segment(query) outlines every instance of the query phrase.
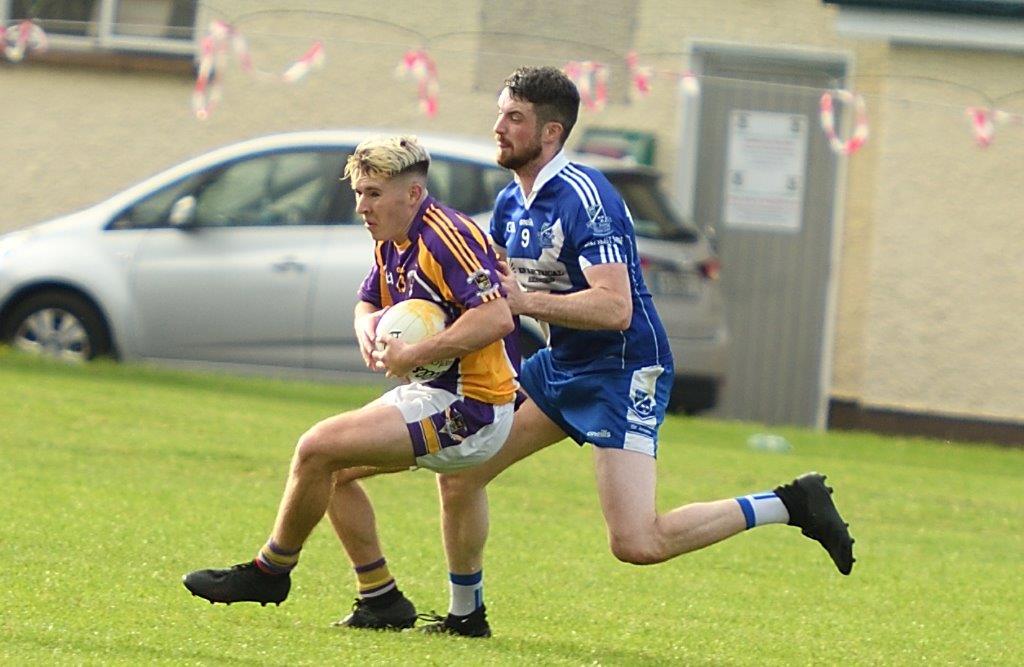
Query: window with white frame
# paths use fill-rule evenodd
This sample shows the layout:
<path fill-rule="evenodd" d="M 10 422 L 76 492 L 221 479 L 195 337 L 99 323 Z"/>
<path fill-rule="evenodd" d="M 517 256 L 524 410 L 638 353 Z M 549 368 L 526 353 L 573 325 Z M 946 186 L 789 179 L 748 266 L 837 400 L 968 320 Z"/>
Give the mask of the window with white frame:
<path fill-rule="evenodd" d="M 0 0 L 0 18 L 6 26 L 30 18 L 46 32 L 50 49 L 71 51 L 112 52 L 134 52 L 146 54 L 191 56 L 195 52 L 197 0 Z"/>

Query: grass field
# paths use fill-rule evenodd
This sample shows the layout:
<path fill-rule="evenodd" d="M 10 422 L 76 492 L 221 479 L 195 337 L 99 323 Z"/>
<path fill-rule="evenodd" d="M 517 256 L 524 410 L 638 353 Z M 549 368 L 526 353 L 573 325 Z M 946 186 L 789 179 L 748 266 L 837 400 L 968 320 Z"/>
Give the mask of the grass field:
<path fill-rule="evenodd" d="M 794 446 L 787 454 L 751 450 L 745 443 L 757 426 L 670 417 L 663 431 L 659 467 L 659 506 L 760 491 L 810 468 L 827 472 L 856 539 L 857 564 L 850 578 L 838 575 L 824 551 L 790 527 L 768 526 L 666 564 L 643 568 L 621 564 L 609 554 L 594 490 L 589 451 L 564 442 L 512 468 L 491 485 L 492 529 L 485 572 L 485 593 L 495 638 L 484 640 L 336 630 L 328 625 L 351 607 L 354 578 L 326 522 L 314 534 L 295 573 L 291 598 L 280 607 L 210 605 L 190 596 L 180 584 L 181 574 L 200 567 L 225 566 L 251 558 L 270 529 L 295 438 L 313 421 L 371 399 L 373 389 L 200 375 L 107 364 L 69 369 L 0 351 L 0 481 L 4 496 L 0 554 L 3 569 L 0 664 L 434 664 L 655 665 L 1022 664 L 1024 601 L 1024 451 L 777 428 Z M 421 611 L 446 610 L 447 590 L 433 474 L 418 470 L 369 482 L 392 571 Z"/>

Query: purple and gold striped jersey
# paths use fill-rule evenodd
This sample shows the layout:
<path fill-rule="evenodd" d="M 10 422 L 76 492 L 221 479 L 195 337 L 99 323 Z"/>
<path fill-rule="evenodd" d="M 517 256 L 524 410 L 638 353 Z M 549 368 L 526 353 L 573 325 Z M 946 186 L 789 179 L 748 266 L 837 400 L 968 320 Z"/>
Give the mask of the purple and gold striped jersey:
<path fill-rule="evenodd" d="M 408 241 L 401 246 L 391 241 L 376 242 L 374 263 L 358 291 L 358 298 L 380 308 L 410 298 L 428 299 L 438 304 L 445 310 L 449 325 L 470 308 L 504 297 L 497 268 L 497 257 L 488 237 L 471 219 L 428 196 L 415 216 L 408 232 Z M 493 404 L 504 404 L 514 400 L 517 388 L 518 352 L 514 331 L 504 339 L 496 341 L 459 359 L 441 376 L 424 384 L 442 388 L 454 394 Z"/>

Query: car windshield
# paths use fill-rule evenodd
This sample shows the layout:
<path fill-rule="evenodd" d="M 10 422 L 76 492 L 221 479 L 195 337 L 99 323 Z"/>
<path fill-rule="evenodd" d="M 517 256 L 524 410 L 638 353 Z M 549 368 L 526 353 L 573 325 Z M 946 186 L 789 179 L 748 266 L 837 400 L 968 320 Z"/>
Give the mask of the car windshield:
<path fill-rule="evenodd" d="M 605 174 L 623 197 L 633 218 L 635 233 L 640 237 L 663 240 L 695 241 L 698 237 L 697 231 L 683 222 L 679 213 L 658 187 L 658 180 L 654 175 L 610 171 Z"/>

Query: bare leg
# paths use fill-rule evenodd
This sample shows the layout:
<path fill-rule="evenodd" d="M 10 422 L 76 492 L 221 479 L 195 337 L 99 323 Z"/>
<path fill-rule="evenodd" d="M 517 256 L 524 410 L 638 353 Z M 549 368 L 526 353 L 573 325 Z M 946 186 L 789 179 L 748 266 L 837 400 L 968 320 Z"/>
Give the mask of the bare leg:
<path fill-rule="evenodd" d="M 339 469 L 362 466 L 409 467 L 415 463 L 410 437 L 400 412 L 394 406 L 372 406 L 326 419 L 315 425 L 300 438 L 292 462 L 290 474 L 280 506 L 272 535 L 272 540 L 284 550 L 298 550 L 327 510 L 333 491 L 333 473 Z M 362 496 L 354 502 L 370 503 L 360 489 Z"/>
<path fill-rule="evenodd" d="M 383 557 L 375 522 L 375 514 L 369 498 L 358 480 L 378 474 L 406 471 L 408 467 L 387 469 L 372 467 L 359 467 L 340 470 L 335 473 L 333 491 L 327 510 L 327 514 L 334 530 L 353 565 L 360 565 L 376 561 Z"/>
<path fill-rule="evenodd" d="M 512 464 L 549 445 L 560 441 L 567 436 L 529 399 L 517 410 L 509 438 L 496 455 L 481 465 L 460 472 L 439 475 L 438 480 L 442 509 L 442 532 L 449 570 L 456 573 L 471 573 L 481 571 L 483 562 L 483 551 L 489 530 L 486 484 Z"/>
<path fill-rule="evenodd" d="M 658 563 L 682 554 L 708 546 L 745 530 L 746 524 L 740 505 L 733 499 L 688 504 L 662 514 L 657 513 L 655 503 L 656 477 L 656 462 L 651 456 L 626 450 L 594 447 L 597 486 L 612 551 L 619 560 L 640 565 Z"/>

